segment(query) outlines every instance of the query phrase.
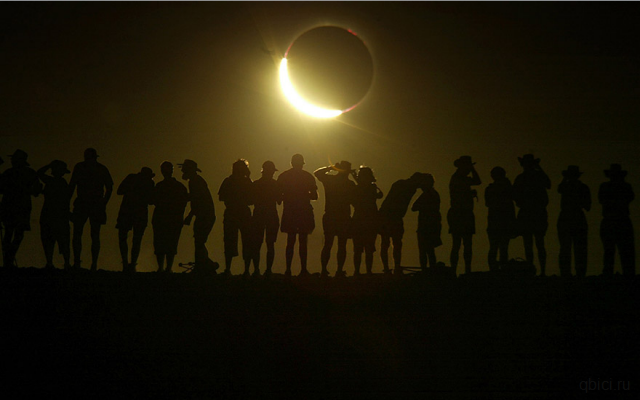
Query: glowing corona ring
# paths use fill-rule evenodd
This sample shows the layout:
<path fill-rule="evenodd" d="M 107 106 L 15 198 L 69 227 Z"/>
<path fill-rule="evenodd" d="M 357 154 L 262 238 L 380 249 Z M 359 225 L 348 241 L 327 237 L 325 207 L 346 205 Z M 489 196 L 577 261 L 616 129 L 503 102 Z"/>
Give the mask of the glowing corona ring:
<path fill-rule="evenodd" d="M 311 104 L 302 98 L 295 90 L 289 78 L 286 55 L 282 60 L 280 64 L 279 74 L 282 91 L 289 102 L 300 111 L 310 116 L 318 118 L 331 118 L 336 117 L 344 112 L 349 111 L 352 107 L 346 110 L 337 110 L 325 109 Z"/>

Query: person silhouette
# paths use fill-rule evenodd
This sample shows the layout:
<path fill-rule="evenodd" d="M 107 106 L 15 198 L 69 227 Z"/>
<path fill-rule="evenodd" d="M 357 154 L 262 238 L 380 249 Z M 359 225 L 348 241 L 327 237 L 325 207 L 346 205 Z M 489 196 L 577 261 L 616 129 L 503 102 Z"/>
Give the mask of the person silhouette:
<path fill-rule="evenodd" d="M 487 233 L 489 241 L 488 263 L 490 271 L 496 271 L 499 267 L 509 261 L 508 249 L 509 243 L 515 232 L 515 207 L 513 197 L 513 188 L 511 182 L 506 176 L 506 172 L 503 167 L 496 166 L 490 172 L 493 182 L 489 184 L 485 190 L 484 196 L 485 204 L 488 209 L 487 226 Z M 500 257 L 498 262 L 498 252 Z"/>
<path fill-rule="evenodd" d="M 131 273 L 135 272 L 138 258 L 140 251 L 142 239 L 148 223 L 148 205 L 152 203 L 152 195 L 155 185 L 153 178 L 155 175 L 149 167 L 143 167 L 139 173 L 134 174 L 130 174 L 122 181 L 117 190 L 117 194 L 123 196 L 117 220 L 116 228 L 118 229 L 119 246 L 123 267 L 123 272 Z M 133 234 L 130 260 L 127 241 L 129 231 L 133 231 Z"/>
<path fill-rule="evenodd" d="M 435 248 L 442 245 L 441 232 L 440 196 L 434 187 L 434 177 L 430 174 L 424 174 L 424 179 L 420 187 L 422 193 L 414 203 L 411 210 L 418 213 L 418 218 L 417 237 L 421 270 L 426 273 L 427 266 L 434 267 L 437 262 L 435 252 Z"/>
<path fill-rule="evenodd" d="M 272 268 L 275 256 L 275 244 L 280 224 L 277 208 L 277 204 L 282 204 L 282 194 L 279 190 L 277 182 L 273 177 L 275 172 L 278 171 L 272 161 L 265 161 L 262 166 L 262 177 L 252 182 L 252 194 L 254 207 L 252 219 L 251 223 L 253 232 L 253 250 L 252 257 L 255 270 L 259 272 L 260 254 L 263 241 L 266 241 L 267 250 L 265 275 L 268 276 L 272 274 Z"/>
<path fill-rule="evenodd" d="M 164 179 L 156 184 L 152 193 L 152 202 L 155 206 L 152 218 L 152 224 L 154 236 L 154 250 L 158 266 L 158 272 L 165 272 L 171 273 L 174 260 L 177 250 L 179 239 L 183 225 L 185 208 L 189 200 L 189 195 L 186 187 L 173 177 L 174 167 L 172 163 L 168 161 L 164 161 L 161 165 L 161 172 Z"/>
<path fill-rule="evenodd" d="M 308 235 L 312 233 L 315 227 L 315 222 L 311 201 L 318 199 L 317 187 L 314 176 L 303 169 L 305 163 L 302 154 L 294 154 L 291 159 L 291 168 L 280 174 L 277 181 L 283 201 L 283 211 L 280 231 L 288 234 L 285 256 L 286 262 L 285 276 L 291 276 L 291 268 L 296 237 L 299 239 L 299 253 L 301 265 L 301 276 L 308 275 L 307 264 L 307 245 Z"/>
<path fill-rule="evenodd" d="M 27 161 L 28 155 L 25 151 L 18 149 L 10 156 L 12 166 L 3 172 L 0 178 L 3 193 L 3 197 L 0 203 L 0 221 L 4 225 L 5 231 L 3 239 L 3 261 L 5 267 L 17 267 L 15 258 L 24 237 L 24 233 L 31 230 L 30 219 L 32 207 L 31 196 L 37 197 L 43 188 L 39 180 L 36 171 L 32 169 Z"/>
<path fill-rule="evenodd" d="M 570 165 L 562 173 L 563 179 L 558 188 L 561 198 L 561 209 L 557 223 L 558 236 L 560 244 L 559 259 L 560 274 L 564 277 L 571 277 L 571 254 L 572 246 L 575 256 L 575 266 L 576 276 L 581 277 L 586 276 L 587 262 L 587 252 L 588 224 L 583 210 L 589 211 L 591 207 L 591 195 L 589 187 L 578 179 L 582 174 L 578 166 Z"/>
<path fill-rule="evenodd" d="M 456 271 L 459 258 L 459 252 L 461 245 L 464 245 L 463 256 L 465 267 L 465 273 L 471 273 L 472 251 L 472 238 L 475 233 L 474 198 L 477 198 L 477 191 L 471 188 L 471 186 L 481 185 L 481 181 L 470 156 L 462 156 L 453 162 L 457 170 L 452 176 L 449 183 L 450 199 L 451 206 L 447 215 L 447 219 L 449 226 L 449 231 L 452 235 L 453 242 L 450 257 L 451 268 Z"/>
<path fill-rule="evenodd" d="M 215 207 L 207 182 L 197 172 L 202 172 L 197 166 L 196 162 L 186 158 L 182 164 L 178 164 L 181 168 L 183 180 L 188 180 L 191 208 L 189 213 L 184 220 L 184 225 L 190 225 L 195 216 L 195 220 L 193 228 L 194 236 L 194 246 L 195 250 L 194 254 L 195 262 L 194 268 L 204 268 L 213 267 L 217 264 L 210 259 L 208 251 L 206 247 L 206 242 L 216 220 Z"/>
<path fill-rule="evenodd" d="M 345 273 L 343 269 L 346 258 L 346 249 L 347 241 L 350 235 L 351 211 L 351 204 L 353 201 L 355 183 L 348 178 L 352 171 L 350 162 L 346 161 L 342 161 L 336 164 L 320 168 L 313 172 L 315 176 L 323 184 L 325 192 L 325 212 L 323 216 L 324 244 L 321 253 L 321 276 L 328 276 L 327 266 L 330 258 L 331 251 L 335 237 L 338 237 L 337 266 L 336 277 L 344 277 Z M 329 174 L 333 171 L 337 171 L 337 175 Z"/>
<path fill-rule="evenodd" d="M 603 269 L 601 274 L 608 276 L 613 275 L 616 246 L 620 256 L 623 275 L 630 276 L 635 275 L 635 262 L 634 229 L 629 214 L 629 205 L 636 197 L 630 184 L 624 180 L 628 172 L 622 169 L 621 164 L 611 164 L 610 169 L 604 171 L 606 177 L 610 180 L 601 184 L 598 194 L 598 198 L 601 205 L 603 218 L 601 223 L 600 234 L 604 249 Z"/>
<path fill-rule="evenodd" d="M 72 197 L 77 188 L 77 195 L 74 201 L 72 217 L 73 226 L 73 238 L 74 268 L 81 268 L 82 236 L 85 224 L 89 220 L 91 228 L 91 234 L 92 244 L 91 248 L 92 258 L 91 270 L 96 272 L 100 249 L 100 234 L 101 226 L 107 223 L 106 207 L 111 197 L 113 189 L 113 180 L 107 167 L 97 161 L 98 155 L 94 148 L 87 148 L 84 152 L 84 161 L 77 163 L 74 168 L 69 184 L 70 192 Z"/>
<path fill-rule="evenodd" d="M 388 259 L 388 250 L 393 240 L 393 256 L 396 273 L 402 273 L 401 265 L 404 229 L 403 219 L 408 209 L 412 198 L 424 180 L 424 174 L 416 171 L 410 178 L 399 180 L 393 183 L 379 210 L 381 243 L 381 259 L 383 266 L 383 271 L 386 275 L 391 272 Z"/>
<path fill-rule="evenodd" d="M 232 164 L 232 174 L 223 180 L 218 192 L 219 200 L 225 203 L 225 208 L 223 220 L 225 265 L 224 273 L 228 276 L 231 272 L 232 258 L 238 255 L 238 234 L 240 231 L 242 242 L 242 253 L 245 267 L 244 275 L 248 277 L 251 260 L 251 244 L 249 231 L 251 219 L 251 211 L 249 206 L 252 202 L 251 193 L 252 183 L 250 176 L 249 163 L 243 159 L 239 159 Z M 259 268 L 254 269 L 254 275 L 259 275 Z"/>
<path fill-rule="evenodd" d="M 383 192 L 377 187 L 375 177 L 371 168 L 362 165 L 357 172 L 353 174 L 357 184 L 354 190 L 353 203 L 354 211 L 352 221 L 352 232 L 354 248 L 354 275 L 360 275 L 360 268 L 363 251 L 365 254 L 366 274 L 372 274 L 373 261 L 375 249 L 375 244 L 378 233 L 380 221 L 378 213 L 377 200 L 383 198 Z"/>
<path fill-rule="evenodd" d="M 534 158 L 533 154 L 525 154 L 522 158 L 518 157 L 520 164 L 523 168 L 523 172 L 516 177 L 513 184 L 514 201 L 519 209 L 516 219 L 517 233 L 523 236 L 523 241 L 525 252 L 525 257 L 528 262 L 533 264 L 533 240 L 535 240 L 540 266 L 540 276 L 546 276 L 546 251 L 544 238 L 548 227 L 548 217 L 546 208 L 549 202 L 547 190 L 551 189 L 551 181 L 547 175 L 540 166 L 540 158 Z"/>
<path fill-rule="evenodd" d="M 38 176 L 45 186 L 43 190 L 44 202 L 40 216 L 40 234 L 46 260 L 46 268 L 54 269 L 53 256 L 55 244 L 57 243 L 64 260 L 64 269 L 70 269 L 70 219 L 71 215 L 70 208 L 70 195 L 68 183 L 63 175 L 70 173 L 65 162 L 58 160 L 53 160 L 51 163 L 41 168 L 37 172 Z M 45 173 L 50 169 L 51 175 Z"/>

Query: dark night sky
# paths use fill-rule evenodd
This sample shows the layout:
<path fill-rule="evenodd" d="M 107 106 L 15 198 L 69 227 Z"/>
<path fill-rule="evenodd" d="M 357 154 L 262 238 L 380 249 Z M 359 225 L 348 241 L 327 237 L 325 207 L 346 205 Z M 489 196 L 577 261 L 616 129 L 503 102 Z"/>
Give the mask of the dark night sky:
<path fill-rule="evenodd" d="M 568 164 L 578 164 L 595 200 L 604 169 L 616 161 L 629 171 L 628 180 L 638 191 L 640 168 L 638 131 L 640 127 L 640 45 L 636 26 L 640 7 L 635 3 L 399 3 L 395 2 L 311 3 L 165 3 L 5 3 L 0 4 L 0 120 L 1 154 L 11 154 L 17 147 L 26 150 L 35 169 L 58 157 L 73 167 L 86 147 L 95 147 L 117 183 L 146 165 L 158 172 L 163 159 L 177 163 L 188 157 L 197 161 L 214 195 L 238 157 L 248 158 L 255 179 L 263 161 L 271 158 L 282 172 L 295 152 L 304 154 L 308 171 L 344 159 L 374 167 L 380 187 L 386 192 L 394 181 L 417 171 L 432 172 L 442 199 L 442 215 L 448 210 L 448 183 L 457 156 L 471 154 L 482 179 L 481 194 L 490 181 L 489 172 L 496 164 L 504 167 L 512 181 L 520 171 L 517 157 L 532 151 L 551 178 L 548 244 L 550 273 L 558 273 L 556 224 L 560 199 L 556 189 Z M 283 99 L 276 70 L 281 55 L 298 35 L 311 28 L 328 24 L 353 29 L 366 42 L 374 62 L 374 83 L 360 106 L 335 120 L 316 120 L 299 114 Z M 120 266 L 114 224 L 121 198 L 114 195 L 103 232 L 102 267 L 113 270 Z M 35 199 L 32 227 L 17 258 L 20 265 L 44 265 L 37 224 L 42 198 Z M 486 269 L 486 208 L 482 201 L 476 204 L 475 268 Z M 588 217 L 590 225 L 590 274 L 599 273 L 602 252 L 598 234 L 601 207 L 596 202 Z M 319 270 L 323 189 L 315 205 L 317 228 L 310 238 L 311 272 Z M 409 211 L 405 220 L 405 265 L 418 265 L 415 238 L 416 214 Z M 222 222 L 220 217 L 210 237 L 209 248 L 215 260 L 222 260 Z M 154 270 L 150 228 L 144 238 L 139 270 Z M 183 232 L 177 261 L 192 259 L 191 228 Z M 437 249 L 438 258 L 448 261 L 451 240 L 443 223 L 443 246 Z M 284 235 L 277 242 L 276 272 L 283 268 Z M 512 244 L 511 256 L 523 256 L 520 238 Z M 635 225 L 640 226 L 637 201 L 630 208 Z M 221 218 L 224 205 L 216 201 L 217 213 Z M 241 261 L 234 262 L 234 273 L 240 273 Z M 353 270 L 349 256 L 347 271 Z"/>

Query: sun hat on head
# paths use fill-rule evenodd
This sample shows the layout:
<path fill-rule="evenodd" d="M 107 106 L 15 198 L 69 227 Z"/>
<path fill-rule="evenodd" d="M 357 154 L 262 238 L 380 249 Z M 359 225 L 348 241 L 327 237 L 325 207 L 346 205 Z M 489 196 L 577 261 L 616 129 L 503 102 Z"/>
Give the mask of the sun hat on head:
<path fill-rule="evenodd" d="M 562 175 L 565 177 L 577 177 L 582 176 L 583 172 L 579 170 L 579 166 L 573 165 L 569 165 L 565 171 L 562 171 Z"/>
<path fill-rule="evenodd" d="M 458 159 L 454 161 L 454 165 L 457 169 L 458 168 L 466 166 L 471 166 L 475 165 L 475 162 L 472 162 L 472 160 L 471 156 L 464 155 L 464 156 L 459 157 Z"/>
<path fill-rule="evenodd" d="M 533 164 L 537 164 L 540 162 L 540 158 L 534 158 L 533 154 L 526 154 L 522 157 L 518 157 L 519 162 L 521 166 L 529 165 Z"/>
<path fill-rule="evenodd" d="M 185 159 L 183 163 L 177 164 L 182 168 L 183 172 L 185 170 L 190 171 L 203 172 L 197 167 L 197 163 L 194 161 L 189 159 Z"/>
<path fill-rule="evenodd" d="M 140 172 L 140 174 L 146 177 L 151 178 L 155 177 L 155 173 L 153 173 L 152 169 L 148 167 L 143 167 Z"/>
<path fill-rule="evenodd" d="M 620 164 L 614 163 L 615 164 L 611 164 L 610 169 L 604 170 L 604 172 L 605 176 L 609 178 L 614 177 L 624 177 L 628 174 L 626 170 L 622 170 L 622 168 Z"/>
<path fill-rule="evenodd" d="M 31 165 L 27 162 L 28 154 L 24 151 L 20 149 L 17 149 L 13 154 L 9 155 L 14 163 L 15 163 L 21 164 L 25 166 L 29 166 Z"/>
<path fill-rule="evenodd" d="M 51 162 L 50 166 L 52 170 L 58 170 L 60 171 L 64 174 L 70 173 L 70 171 L 67 166 L 66 162 L 59 160 L 56 159 Z"/>

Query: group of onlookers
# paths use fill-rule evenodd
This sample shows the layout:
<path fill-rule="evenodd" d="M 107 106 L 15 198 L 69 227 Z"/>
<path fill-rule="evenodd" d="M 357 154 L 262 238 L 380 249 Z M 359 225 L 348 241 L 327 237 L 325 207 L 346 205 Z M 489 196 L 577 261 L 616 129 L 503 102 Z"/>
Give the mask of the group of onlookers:
<path fill-rule="evenodd" d="M 307 242 L 316 225 L 311 201 L 319 199 L 316 179 L 324 185 L 325 207 L 322 219 L 324 243 L 321 253 L 321 275 L 327 276 L 333 245 L 337 237 L 337 277 L 344 276 L 348 240 L 353 239 L 354 274 L 361 274 L 362 253 L 367 273 L 371 274 L 377 237 L 381 236 L 380 255 L 384 273 L 390 273 L 389 248 L 393 245 L 394 270 L 402 272 L 403 219 L 409 208 L 418 213 L 417 236 L 420 266 L 424 270 L 437 264 L 435 249 L 442 245 L 440 199 L 431 174 L 417 172 L 393 183 L 386 197 L 377 185 L 373 170 L 365 166 L 354 169 L 348 160 L 320 168 L 312 174 L 302 169 L 305 163 L 302 155 L 296 153 L 291 160 L 291 168 L 274 177 L 278 170 L 272 161 L 263 162 L 260 178 L 252 182 L 248 162 L 242 158 L 233 163 L 231 175 L 224 179 L 218 191 L 219 200 L 224 202 L 223 233 L 225 264 L 222 274 L 230 274 L 233 257 L 242 254 L 245 274 L 249 275 L 252 263 L 255 276 L 260 274 L 260 253 L 263 242 L 267 248 L 265 275 L 272 273 L 278 230 L 287 234 L 285 275 L 291 275 L 295 243 L 299 243 L 300 275 L 307 275 Z M 30 168 L 26 151 L 16 150 L 11 156 L 11 166 L 0 175 L 0 221 L 4 229 L 2 243 L 4 267 L 15 266 L 15 257 L 25 232 L 30 230 L 31 197 L 44 194 L 44 203 L 40 217 L 40 234 L 48 268 L 53 268 L 54 247 L 57 243 L 67 268 L 81 268 L 82 234 L 87 220 L 91 227 L 91 271 L 98 268 L 101 226 L 106 223 L 106 206 L 112 195 L 114 182 L 107 168 L 99 162 L 96 149 L 87 148 L 83 160 L 75 165 L 69 182 L 63 177 L 70 172 L 65 161 L 55 160 L 36 171 Z M 180 164 L 182 179 L 188 181 L 188 188 L 173 177 L 174 165 L 167 160 L 159 167 L 163 178 L 155 184 L 153 171 L 147 167 L 125 178 L 115 192 L 123 197 L 116 224 L 123 271 L 135 272 L 143 235 L 148 224 L 148 205 L 154 205 L 152 220 L 154 248 L 159 271 L 171 271 L 183 226 L 193 223 L 195 268 L 218 268 L 209 256 L 206 241 L 217 219 L 212 195 L 195 161 L 187 159 Z M 548 227 L 547 204 L 551 181 L 532 153 L 518 158 L 523 169 L 512 184 L 500 166 L 491 169 L 492 182 L 485 189 L 484 198 L 488 211 L 487 233 L 489 238 L 488 262 L 490 270 L 497 270 L 509 260 L 508 250 L 511 239 L 522 235 L 526 260 L 533 265 L 535 243 L 541 275 L 545 275 L 547 257 L 544 240 Z M 613 164 L 604 173 L 609 180 L 601 185 L 598 194 L 603 216 L 600 233 L 604 249 L 603 274 L 611 276 L 617 247 L 624 275 L 635 275 L 634 231 L 629 215 L 629 205 L 635 196 L 620 164 Z M 589 187 L 580 181 L 581 172 L 578 166 L 570 165 L 562 174 L 564 179 L 557 187 L 562 199 L 557 225 L 560 244 L 559 263 L 561 276 L 570 276 L 573 251 L 576 276 L 586 275 L 588 226 L 584 212 L 590 210 L 592 202 Z M 472 272 L 472 237 L 476 233 L 474 207 L 479 192 L 471 187 L 480 185 L 481 181 L 470 156 L 462 156 L 453 162 L 456 169 L 449 182 L 450 202 L 447 220 L 453 243 L 450 255 L 450 266 L 457 268 L 461 247 L 466 273 Z M 73 224 L 73 265 L 71 261 L 70 220 Z M 130 230 L 133 234 L 130 251 L 127 243 Z M 410 205 L 418 188 L 422 194 Z M 277 213 L 282 203 L 282 219 Z M 74 194 L 73 210 L 69 207 Z M 187 204 L 191 209 L 185 218 Z M 377 202 L 385 197 L 378 209 Z"/>

